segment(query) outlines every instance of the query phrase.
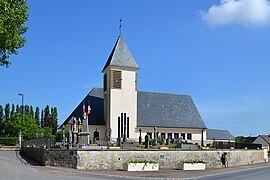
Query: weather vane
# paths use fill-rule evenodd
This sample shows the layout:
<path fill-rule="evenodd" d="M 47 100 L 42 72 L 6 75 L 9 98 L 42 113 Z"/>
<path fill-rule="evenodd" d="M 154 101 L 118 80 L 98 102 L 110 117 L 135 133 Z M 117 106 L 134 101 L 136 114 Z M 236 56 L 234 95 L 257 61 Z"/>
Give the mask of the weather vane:
<path fill-rule="evenodd" d="M 119 25 L 120 36 L 122 33 L 122 18 L 120 18 L 120 27 Z"/>

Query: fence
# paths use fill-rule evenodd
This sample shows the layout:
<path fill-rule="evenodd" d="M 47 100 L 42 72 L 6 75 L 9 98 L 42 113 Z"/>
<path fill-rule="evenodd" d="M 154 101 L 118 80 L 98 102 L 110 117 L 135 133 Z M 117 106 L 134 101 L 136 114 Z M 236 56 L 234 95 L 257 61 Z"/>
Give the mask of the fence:
<path fill-rule="evenodd" d="M 45 147 L 47 149 L 51 148 L 51 142 L 50 138 L 46 137 L 40 137 L 42 138 L 38 138 L 27 140 L 22 142 L 22 146 L 25 147 L 36 147 L 43 148 Z"/>
<path fill-rule="evenodd" d="M 229 142 L 213 142 L 213 147 L 217 149 L 233 149 L 231 148 L 236 149 L 262 149 L 262 145 L 260 144 L 253 144 L 245 143 Z"/>

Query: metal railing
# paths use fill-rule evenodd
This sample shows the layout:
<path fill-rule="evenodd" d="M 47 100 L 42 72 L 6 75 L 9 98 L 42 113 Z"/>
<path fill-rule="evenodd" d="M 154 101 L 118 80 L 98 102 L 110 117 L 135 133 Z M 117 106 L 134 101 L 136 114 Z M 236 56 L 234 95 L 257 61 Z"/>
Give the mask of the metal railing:
<path fill-rule="evenodd" d="M 245 143 L 229 142 L 213 142 L 213 147 L 217 149 L 262 149 L 262 145 L 260 144 L 255 144 Z"/>
<path fill-rule="evenodd" d="M 42 138 L 38 138 L 27 140 L 22 142 L 22 147 L 35 147 L 44 148 L 48 149 L 51 148 L 51 142 L 50 138 L 46 137 L 40 137 Z"/>

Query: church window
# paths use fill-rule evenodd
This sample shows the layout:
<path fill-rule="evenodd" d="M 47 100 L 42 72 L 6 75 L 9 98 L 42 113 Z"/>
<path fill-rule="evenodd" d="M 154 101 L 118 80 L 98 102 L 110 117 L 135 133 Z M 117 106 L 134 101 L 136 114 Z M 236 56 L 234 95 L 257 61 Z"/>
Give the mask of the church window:
<path fill-rule="evenodd" d="M 179 139 L 179 133 L 174 133 L 174 139 Z"/>
<path fill-rule="evenodd" d="M 168 139 L 172 139 L 172 133 L 168 133 Z"/>
<path fill-rule="evenodd" d="M 161 133 L 161 138 L 163 139 L 167 138 L 165 136 L 167 135 L 165 133 Z"/>
<path fill-rule="evenodd" d="M 185 133 L 181 133 L 181 136 L 183 140 L 187 139 L 185 137 Z"/>
<path fill-rule="evenodd" d="M 94 141 L 100 140 L 99 139 L 99 132 L 97 131 L 95 131 L 93 135 L 94 137 Z"/>
<path fill-rule="evenodd" d="M 111 88 L 116 89 L 121 89 L 122 81 L 122 72 L 120 71 L 112 70 L 111 73 Z"/>
<path fill-rule="evenodd" d="M 192 134 L 191 133 L 187 133 L 187 140 L 192 140 Z"/>

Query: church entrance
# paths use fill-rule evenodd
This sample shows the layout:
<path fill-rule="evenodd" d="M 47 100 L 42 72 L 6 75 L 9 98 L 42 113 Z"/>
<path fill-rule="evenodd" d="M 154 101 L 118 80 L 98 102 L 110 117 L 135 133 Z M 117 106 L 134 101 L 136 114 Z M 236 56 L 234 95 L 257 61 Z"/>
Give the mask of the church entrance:
<path fill-rule="evenodd" d="M 93 135 L 93 141 L 95 144 L 98 140 L 99 142 L 99 132 L 96 130 Z"/>

